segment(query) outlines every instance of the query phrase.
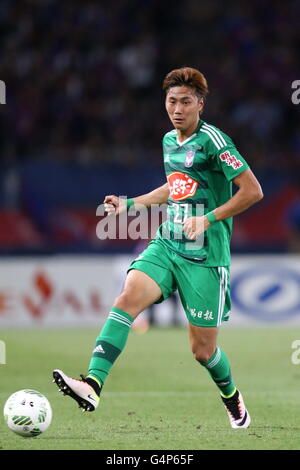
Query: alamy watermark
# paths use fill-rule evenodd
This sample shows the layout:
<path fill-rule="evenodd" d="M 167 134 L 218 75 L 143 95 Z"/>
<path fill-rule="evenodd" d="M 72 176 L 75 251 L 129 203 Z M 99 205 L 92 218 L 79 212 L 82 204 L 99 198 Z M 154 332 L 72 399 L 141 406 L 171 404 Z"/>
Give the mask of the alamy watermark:
<path fill-rule="evenodd" d="M 292 83 L 291 88 L 295 90 L 292 94 L 291 97 L 292 103 L 296 105 L 300 104 L 300 80 L 294 80 Z"/>
<path fill-rule="evenodd" d="M 297 365 L 299 365 L 300 363 L 300 340 L 294 340 L 291 346 L 291 348 L 295 350 L 292 354 L 291 356 L 291 360 L 292 364 Z"/>
<path fill-rule="evenodd" d="M 0 340 L 0 365 L 2 364 L 6 364 L 6 346 L 4 341 Z"/>
<path fill-rule="evenodd" d="M 6 86 L 4 81 L 0 80 L 0 104 L 6 104 Z"/>
<path fill-rule="evenodd" d="M 147 207 L 139 204 L 138 208 L 131 207 L 129 211 L 123 211 L 117 217 L 113 215 L 106 215 L 104 203 L 98 206 L 96 213 L 101 218 L 96 227 L 96 235 L 101 240 L 129 239 L 132 240 L 147 240 L 154 237 L 158 226 L 161 226 L 160 233 L 162 238 L 177 241 L 183 244 L 185 250 L 198 250 L 202 248 L 204 244 L 204 222 L 203 218 L 204 212 L 204 204 L 175 203 L 171 202 L 168 204 L 153 204 L 147 211 Z M 197 217 L 197 235 L 196 239 L 189 239 L 183 227 L 186 220 L 191 217 Z M 161 225 L 160 220 L 166 217 L 165 222 Z"/>

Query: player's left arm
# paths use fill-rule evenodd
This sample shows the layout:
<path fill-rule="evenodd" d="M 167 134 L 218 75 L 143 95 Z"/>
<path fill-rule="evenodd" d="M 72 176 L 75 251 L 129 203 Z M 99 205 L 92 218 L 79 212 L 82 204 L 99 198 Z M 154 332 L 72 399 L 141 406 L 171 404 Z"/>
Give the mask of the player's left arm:
<path fill-rule="evenodd" d="M 234 196 L 221 206 L 217 207 L 213 212 L 215 216 L 218 221 L 234 216 L 244 211 L 259 201 L 263 198 L 263 192 L 261 187 L 257 179 L 251 170 L 252 169 L 247 169 L 232 180 L 239 189 Z"/>
<path fill-rule="evenodd" d="M 217 222 L 234 216 L 244 211 L 263 198 L 263 191 L 257 179 L 251 170 L 247 169 L 234 178 L 233 181 L 238 188 L 239 188 L 235 195 L 222 205 L 216 208 L 212 212 Z M 206 215 L 199 217 L 189 217 L 183 224 L 183 229 L 187 237 L 194 240 L 202 233 L 209 228 L 211 224 Z"/>
<path fill-rule="evenodd" d="M 217 222 L 234 216 L 244 211 L 263 198 L 263 191 L 257 179 L 251 170 L 248 168 L 233 179 L 234 184 L 239 188 L 235 195 L 222 205 L 216 208 L 212 212 Z M 186 220 L 183 225 L 183 229 L 187 237 L 194 240 L 203 232 L 209 228 L 211 224 L 206 215 L 199 217 L 191 217 Z"/>

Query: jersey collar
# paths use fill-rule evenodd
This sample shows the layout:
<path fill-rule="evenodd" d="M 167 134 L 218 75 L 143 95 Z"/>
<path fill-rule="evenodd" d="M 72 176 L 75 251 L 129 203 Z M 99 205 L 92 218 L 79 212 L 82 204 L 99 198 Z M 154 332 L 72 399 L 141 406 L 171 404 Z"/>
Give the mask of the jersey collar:
<path fill-rule="evenodd" d="M 200 119 L 198 124 L 193 134 L 182 142 L 179 142 L 178 139 L 178 135 L 176 135 L 176 139 L 177 145 L 181 147 L 189 141 L 196 136 L 200 129 L 204 121 Z"/>

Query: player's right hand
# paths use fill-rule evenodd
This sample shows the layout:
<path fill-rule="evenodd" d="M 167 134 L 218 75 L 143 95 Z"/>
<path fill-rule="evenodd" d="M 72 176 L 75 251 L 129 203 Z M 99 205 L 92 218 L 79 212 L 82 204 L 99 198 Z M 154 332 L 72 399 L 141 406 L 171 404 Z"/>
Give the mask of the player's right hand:
<path fill-rule="evenodd" d="M 117 215 L 126 210 L 126 200 L 117 196 L 113 195 L 109 195 L 105 197 L 104 202 L 104 206 L 106 213 L 107 211 L 108 216 L 113 215 Z"/>

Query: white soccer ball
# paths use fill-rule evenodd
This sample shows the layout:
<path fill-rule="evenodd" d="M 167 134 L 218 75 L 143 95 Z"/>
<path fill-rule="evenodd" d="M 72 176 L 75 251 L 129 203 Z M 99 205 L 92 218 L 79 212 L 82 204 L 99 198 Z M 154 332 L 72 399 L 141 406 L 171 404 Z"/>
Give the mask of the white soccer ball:
<path fill-rule="evenodd" d="M 6 402 L 4 408 L 4 418 L 9 428 L 16 433 L 25 437 L 32 437 L 37 436 L 45 431 L 50 425 L 52 418 L 52 410 L 49 402 L 46 397 L 37 391 L 28 389 L 24 389 L 16 392 L 11 395 Z"/>

